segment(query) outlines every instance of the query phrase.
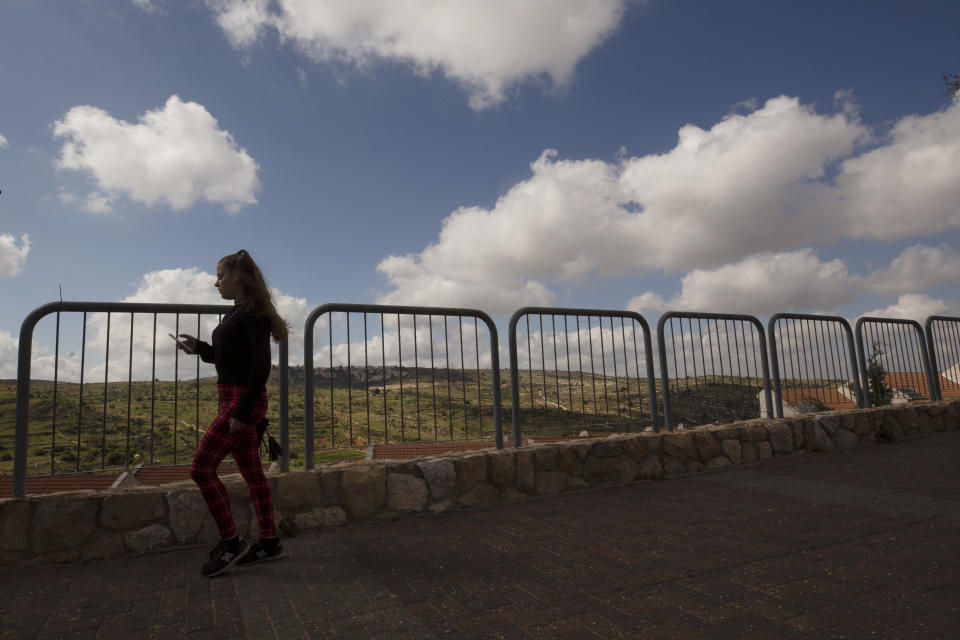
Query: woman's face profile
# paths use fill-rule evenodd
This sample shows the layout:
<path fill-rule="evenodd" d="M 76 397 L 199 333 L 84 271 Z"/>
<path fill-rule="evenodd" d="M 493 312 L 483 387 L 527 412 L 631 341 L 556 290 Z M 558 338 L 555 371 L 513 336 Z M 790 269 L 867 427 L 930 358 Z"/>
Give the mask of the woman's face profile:
<path fill-rule="evenodd" d="M 240 292 L 240 286 L 229 271 L 222 264 L 218 264 L 216 271 L 216 280 L 215 285 L 223 299 L 230 300 L 235 300 Z"/>

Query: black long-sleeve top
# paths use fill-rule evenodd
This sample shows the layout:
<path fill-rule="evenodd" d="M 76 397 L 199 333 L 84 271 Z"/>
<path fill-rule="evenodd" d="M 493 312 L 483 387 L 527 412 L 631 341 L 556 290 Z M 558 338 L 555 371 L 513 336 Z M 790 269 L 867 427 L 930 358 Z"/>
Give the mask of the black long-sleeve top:
<path fill-rule="evenodd" d="M 231 417 L 249 424 L 250 414 L 266 384 L 271 368 L 270 326 L 268 317 L 251 315 L 242 304 L 237 304 L 222 320 L 212 333 L 212 345 L 198 340 L 196 351 L 203 361 L 215 363 L 219 384 L 246 386 L 246 391 Z"/>

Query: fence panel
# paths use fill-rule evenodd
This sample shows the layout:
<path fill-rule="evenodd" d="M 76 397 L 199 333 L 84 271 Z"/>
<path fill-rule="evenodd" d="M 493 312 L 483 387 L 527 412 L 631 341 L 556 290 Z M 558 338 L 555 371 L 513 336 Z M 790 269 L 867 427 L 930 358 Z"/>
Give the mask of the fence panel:
<path fill-rule="evenodd" d="M 134 303 L 54 302 L 35 309 L 22 323 L 19 343 L 14 438 L 14 497 L 24 496 L 28 474 L 35 475 L 129 469 L 131 465 L 180 464 L 189 463 L 200 437 L 201 429 L 218 411 L 214 369 L 194 356 L 184 356 L 166 334 L 192 333 L 208 341 L 212 329 L 231 306 Z M 39 323 L 53 319 L 51 347 L 34 352 L 34 335 Z M 279 407 L 281 440 L 286 443 L 286 396 L 281 393 Z M 286 373 L 285 343 L 280 352 L 281 379 Z"/>
<path fill-rule="evenodd" d="M 492 438 L 497 448 L 503 447 L 498 339 L 495 323 L 482 311 L 452 308 L 351 304 L 325 304 L 313 310 L 306 320 L 304 338 L 304 432 L 306 469 L 313 467 L 315 446 L 330 449 L 386 444 L 484 440 Z M 315 349 L 315 331 L 321 338 Z M 322 428 L 314 428 L 319 418 Z"/>
<path fill-rule="evenodd" d="M 664 420 L 667 429 L 672 431 L 675 424 L 701 425 L 718 421 L 725 422 L 770 415 L 772 404 L 765 335 L 762 324 L 754 316 L 671 311 L 662 315 L 658 323 L 657 332 Z"/>
<path fill-rule="evenodd" d="M 860 317 L 856 323 L 856 335 L 864 405 L 868 407 L 908 402 L 914 400 L 937 398 L 937 387 L 931 369 L 926 340 L 922 328 L 918 322 L 911 320 L 870 317 Z"/>
<path fill-rule="evenodd" d="M 927 343 L 932 373 L 937 391 L 937 399 L 952 398 L 960 397 L 960 317 L 932 316 L 927 319 L 925 324 Z"/>
<path fill-rule="evenodd" d="M 845 410 L 864 406 L 857 363 L 856 349 L 851 327 L 845 318 L 834 316 L 784 313 L 777 313 L 767 322 L 776 416 L 783 418 L 785 406 L 788 415 L 827 410 Z"/>
<path fill-rule="evenodd" d="M 524 307 L 514 313 L 509 324 L 509 342 L 511 381 L 511 405 L 514 443 L 520 444 L 522 431 L 530 435 L 552 437 L 572 435 L 583 430 L 606 432 L 647 428 L 658 430 L 658 415 L 650 331 L 646 320 L 638 314 L 626 311 L 537 307 Z"/>

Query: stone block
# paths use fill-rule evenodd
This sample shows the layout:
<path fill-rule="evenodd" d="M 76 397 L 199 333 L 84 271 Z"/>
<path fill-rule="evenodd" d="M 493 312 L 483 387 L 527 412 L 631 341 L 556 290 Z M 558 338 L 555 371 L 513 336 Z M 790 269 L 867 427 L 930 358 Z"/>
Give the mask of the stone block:
<path fill-rule="evenodd" d="M 640 463 L 649 456 L 658 452 L 658 447 L 652 447 L 650 442 L 652 438 L 646 437 L 643 435 L 636 435 L 628 438 L 623 441 L 624 452 L 635 462 Z M 657 439 L 659 445 L 659 436 Z"/>
<path fill-rule="evenodd" d="M 342 487 L 345 505 L 347 511 L 353 519 L 358 520 L 366 518 L 374 514 L 383 504 L 386 492 L 385 467 L 378 464 L 359 464 L 345 470 L 342 476 Z"/>
<path fill-rule="evenodd" d="M 346 524 L 347 520 L 347 514 L 342 508 L 335 506 L 328 507 L 319 507 L 294 515 L 294 524 L 298 530 L 312 531 L 326 529 Z"/>
<path fill-rule="evenodd" d="M 536 472 L 551 471 L 556 471 L 558 467 L 557 460 L 557 451 L 559 447 L 555 445 L 547 445 L 543 446 L 539 446 L 533 449 L 535 466 Z"/>
<path fill-rule="evenodd" d="M 472 453 L 454 459 L 458 484 L 461 489 L 469 488 L 480 484 L 484 484 L 488 482 L 487 463 L 487 454 L 483 453 Z"/>
<path fill-rule="evenodd" d="M 293 471 L 288 473 L 277 476 L 275 482 L 274 500 L 278 509 L 293 511 L 297 511 L 323 505 L 328 502 L 325 490 L 321 484 L 322 474 L 312 471 Z"/>
<path fill-rule="evenodd" d="M 134 553 L 144 553 L 170 545 L 173 541 L 173 537 L 171 531 L 162 525 L 156 524 L 151 524 L 144 527 L 130 531 L 125 532 L 123 535 L 124 544 L 128 550 Z"/>
<path fill-rule="evenodd" d="M 873 424 L 868 413 L 862 410 L 856 410 L 854 413 L 854 426 L 853 431 L 862 438 L 870 437 L 872 440 L 874 433 Z"/>
<path fill-rule="evenodd" d="M 767 441 L 755 443 L 757 448 L 757 455 L 759 460 L 767 460 L 773 458 L 773 449 L 771 443 Z"/>
<path fill-rule="evenodd" d="M 454 492 L 456 481 L 456 471 L 453 460 L 448 458 L 439 458 L 418 463 L 418 467 L 426 480 L 432 499 L 443 499 L 451 496 Z"/>
<path fill-rule="evenodd" d="M 832 436 L 840 427 L 841 420 L 839 414 L 833 412 L 819 413 L 812 419 L 816 423 L 825 431 L 828 436 Z"/>
<path fill-rule="evenodd" d="M 756 443 L 752 442 L 741 442 L 741 455 L 743 464 L 752 464 L 758 461 L 759 457 L 757 449 Z"/>
<path fill-rule="evenodd" d="M 794 450 L 797 451 L 804 450 L 806 441 L 805 438 L 805 429 L 803 421 L 794 420 L 790 422 L 790 426 L 793 436 L 793 440 Z"/>
<path fill-rule="evenodd" d="M 593 485 L 629 482 L 635 479 L 639 469 L 639 465 L 627 456 L 616 457 L 596 457 L 590 456 L 584 464 L 584 480 Z"/>
<path fill-rule="evenodd" d="M 582 475 L 582 459 L 578 450 L 572 447 L 566 446 L 557 449 L 556 462 L 556 468 L 563 472 L 572 476 L 579 477 Z"/>
<path fill-rule="evenodd" d="M 674 459 L 682 465 L 695 458 L 696 454 L 694 448 L 693 434 L 689 432 L 675 432 L 662 434 L 662 444 L 663 454 L 666 458 L 670 458 Z"/>
<path fill-rule="evenodd" d="M 739 439 L 739 428 L 729 425 L 709 425 L 703 428 L 720 440 L 731 439 Z"/>
<path fill-rule="evenodd" d="M 340 496 L 339 498 L 343 469 L 330 467 L 323 467 L 319 472 L 319 482 L 325 496 L 327 505 L 336 504 L 340 504 Z"/>
<path fill-rule="evenodd" d="M 773 422 L 766 426 L 769 437 L 770 444 L 774 453 L 778 455 L 784 455 L 792 453 L 794 449 L 793 434 L 790 428 L 783 422 Z"/>
<path fill-rule="evenodd" d="M 730 459 L 733 464 L 739 465 L 743 463 L 742 450 L 741 442 L 737 439 L 723 439 L 720 444 L 726 456 Z"/>
<path fill-rule="evenodd" d="M 424 509 L 428 500 L 428 492 L 425 481 L 412 475 L 397 473 L 389 473 L 387 477 L 388 507 L 394 511 L 407 512 L 418 512 Z"/>
<path fill-rule="evenodd" d="M 751 422 L 745 424 L 739 428 L 740 439 L 744 442 L 760 442 L 768 439 L 768 434 L 764 424 L 761 422 Z"/>
<path fill-rule="evenodd" d="M 571 491 L 589 488 L 590 485 L 580 477 L 567 475 L 566 478 L 566 490 Z"/>
<path fill-rule="evenodd" d="M 522 501 L 528 499 L 528 495 L 514 488 L 509 488 L 501 493 L 500 500 L 505 503 Z"/>
<path fill-rule="evenodd" d="M 113 491 L 106 494 L 102 500 L 99 519 L 102 526 L 108 529 L 121 530 L 127 530 L 139 528 L 162 517 L 165 513 L 163 501 L 162 490 L 151 487 L 146 489 L 136 489 Z"/>
<path fill-rule="evenodd" d="M 208 514 L 208 510 L 199 489 L 177 488 L 168 492 L 165 497 L 168 510 L 168 521 L 171 530 L 177 542 L 182 543 L 193 541 L 197 536 Z"/>
<path fill-rule="evenodd" d="M 893 412 L 885 411 L 878 411 L 874 416 L 874 426 L 877 440 L 883 442 L 887 442 L 899 440 L 904 437 L 903 429 L 897 417 Z"/>
<path fill-rule="evenodd" d="M 601 458 L 608 457 L 618 457 L 623 456 L 624 450 L 623 440 L 611 438 L 609 439 L 602 439 L 595 442 L 590 452 L 590 457 L 597 457 Z"/>
<path fill-rule="evenodd" d="M 513 486 L 516 475 L 516 460 L 514 451 L 510 450 L 503 450 L 490 454 L 490 478 L 492 483 L 501 491 Z"/>
<path fill-rule="evenodd" d="M 566 473 L 555 471 L 541 471 L 536 474 L 535 494 L 540 495 L 547 495 L 559 493 L 564 491 L 566 487 Z"/>
<path fill-rule="evenodd" d="M 529 493 L 535 489 L 535 465 L 532 451 L 528 449 L 522 449 L 517 451 L 516 456 L 517 471 L 516 472 L 516 487 L 521 491 Z"/>
<path fill-rule="evenodd" d="M 814 453 L 819 452 L 827 452 L 832 451 L 834 447 L 832 442 L 820 422 L 815 420 L 812 420 L 805 423 L 804 428 L 804 435 L 807 446 L 807 450 Z"/>
<path fill-rule="evenodd" d="M 699 430 L 692 432 L 698 455 L 698 460 L 702 462 L 706 462 L 718 456 L 723 455 L 723 450 L 714 434 L 709 431 L 703 430 Z"/>
<path fill-rule="evenodd" d="M 499 501 L 500 492 L 491 484 L 479 484 L 460 494 L 458 504 L 469 507 L 481 506 L 496 503 Z"/>
<path fill-rule="evenodd" d="M 44 554 L 63 550 L 80 545 L 86 541 L 95 527 L 98 508 L 98 501 L 94 491 L 77 491 L 36 497 L 32 525 L 32 549 L 35 554 Z"/>
<path fill-rule="evenodd" d="M 0 549 L 7 551 L 25 551 L 29 546 L 29 533 L 31 504 L 28 499 L 0 499 Z"/>

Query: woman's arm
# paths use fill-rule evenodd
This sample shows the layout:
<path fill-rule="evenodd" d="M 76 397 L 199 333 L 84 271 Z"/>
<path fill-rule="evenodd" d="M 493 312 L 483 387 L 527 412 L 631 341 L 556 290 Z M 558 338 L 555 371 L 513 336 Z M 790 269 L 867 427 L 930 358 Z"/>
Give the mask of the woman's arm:
<path fill-rule="evenodd" d="M 266 317 L 260 316 L 249 316 L 244 319 L 247 346 L 251 364 L 246 385 L 246 391 L 232 417 L 239 421 L 249 425 L 250 415 L 265 386 L 270 374 L 271 366 L 271 357 L 269 323 Z"/>

